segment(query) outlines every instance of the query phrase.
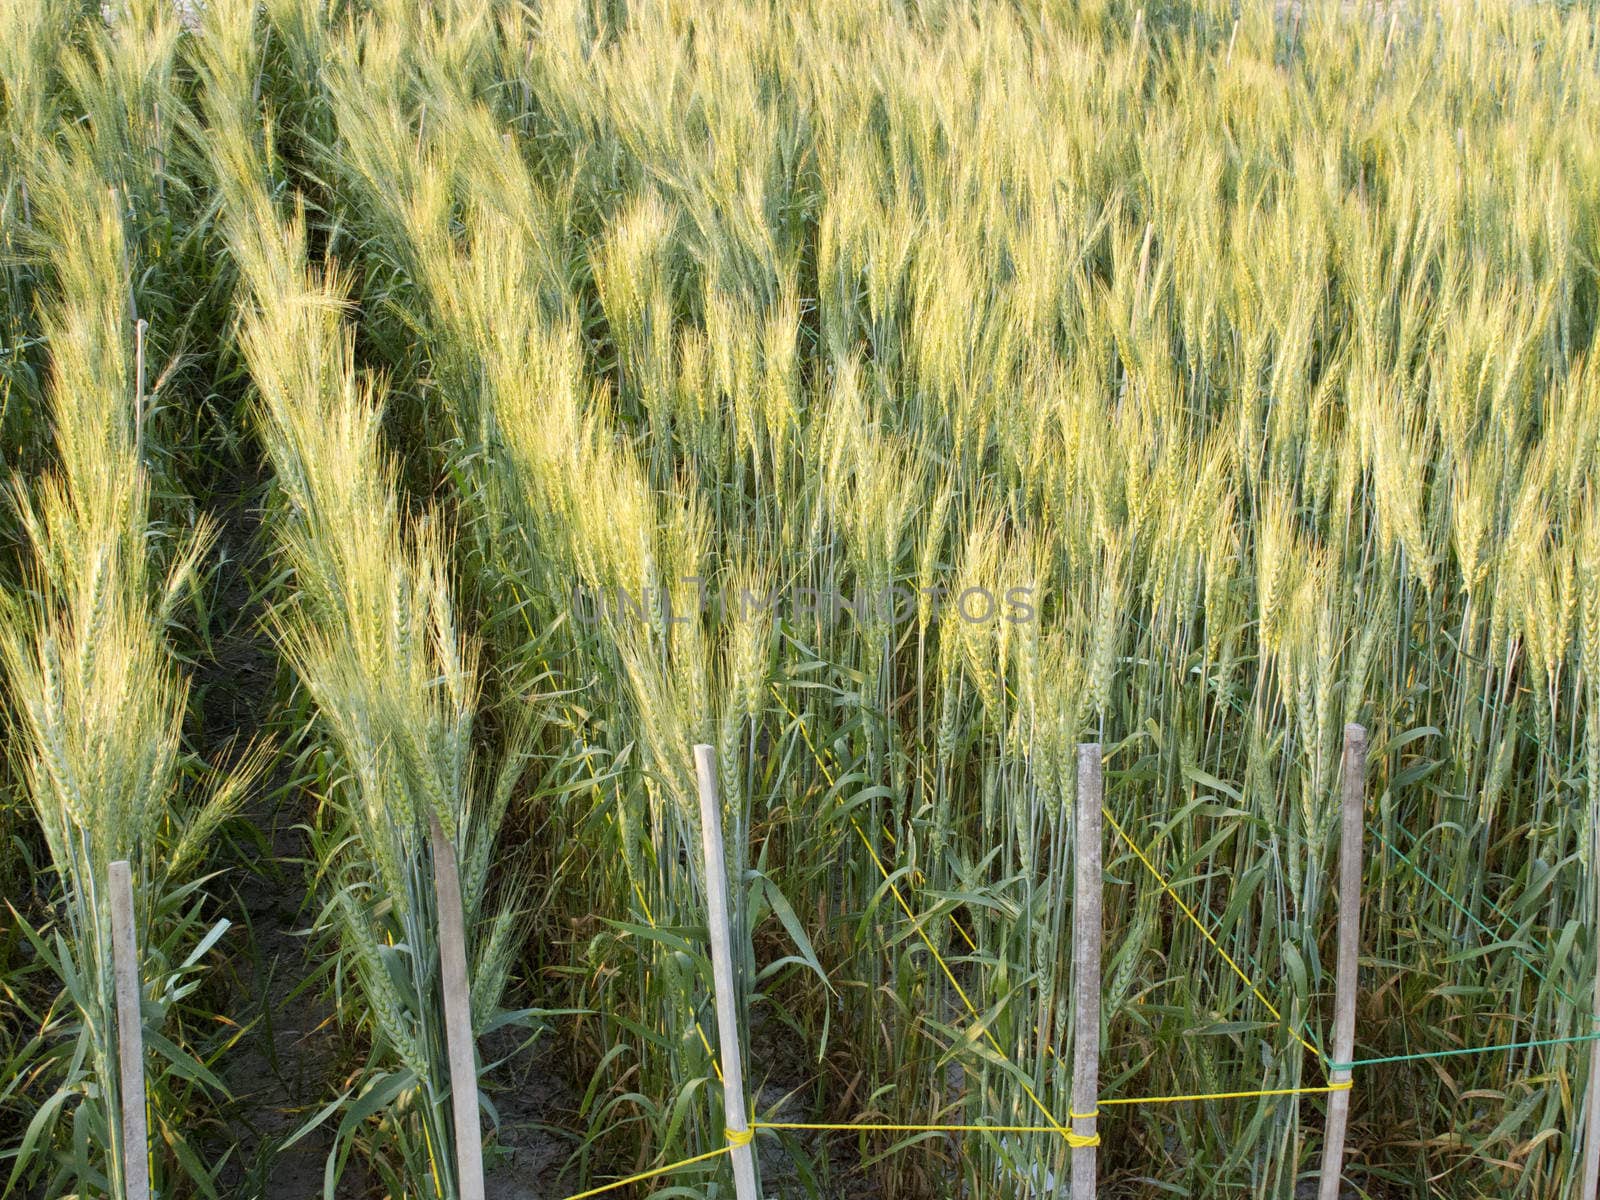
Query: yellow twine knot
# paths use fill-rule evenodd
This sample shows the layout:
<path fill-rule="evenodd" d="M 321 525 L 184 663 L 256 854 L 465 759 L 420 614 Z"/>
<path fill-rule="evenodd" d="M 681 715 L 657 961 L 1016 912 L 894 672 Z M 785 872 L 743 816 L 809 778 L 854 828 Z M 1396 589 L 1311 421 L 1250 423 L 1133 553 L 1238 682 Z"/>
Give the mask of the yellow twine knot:
<path fill-rule="evenodd" d="M 735 1149 L 749 1146 L 754 1140 L 756 1131 L 752 1128 L 741 1131 L 730 1128 L 725 1128 L 725 1137 L 730 1147 Z"/>
<path fill-rule="evenodd" d="M 1101 1140 L 1098 1133 L 1091 1135 L 1080 1134 L 1069 1125 L 1064 1131 L 1065 1137 L 1070 1147 L 1074 1149 L 1099 1147 Z M 1068 1110 L 1070 1121 L 1093 1120 L 1098 1117 L 1098 1107 L 1091 1113 L 1080 1113 Z"/>

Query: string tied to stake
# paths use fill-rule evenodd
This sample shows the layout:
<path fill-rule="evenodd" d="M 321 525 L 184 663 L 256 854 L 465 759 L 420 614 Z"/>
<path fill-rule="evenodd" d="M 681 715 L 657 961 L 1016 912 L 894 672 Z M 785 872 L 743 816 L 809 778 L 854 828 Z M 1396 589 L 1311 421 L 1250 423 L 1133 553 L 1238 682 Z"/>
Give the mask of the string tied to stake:
<path fill-rule="evenodd" d="M 1098 1147 L 1102 1142 L 1098 1132 L 1088 1135 L 1079 1133 L 1073 1125 L 1069 1124 L 1062 1132 L 1070 1148 L 1077 1149 Z M 1088 1114 L 1069 1110 L 1069 1120 L 1074 1123 L 1080 1121 L 1098 1119 L 1099 1112 L 1098 1108 Z"/>

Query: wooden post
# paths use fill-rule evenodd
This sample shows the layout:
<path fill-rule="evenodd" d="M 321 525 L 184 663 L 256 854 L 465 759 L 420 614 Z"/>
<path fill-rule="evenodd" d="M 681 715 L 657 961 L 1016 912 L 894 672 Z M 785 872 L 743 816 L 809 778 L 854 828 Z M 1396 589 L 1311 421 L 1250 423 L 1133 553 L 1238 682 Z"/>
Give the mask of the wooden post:
<path fill-rule="evenodd" d="M 1074 887 L 1074 972 L 1075 1020 L 1070 1124 L 1076 1134 L 1090 1138 L 1097 1133 L 1098 1069 L 1101 1017 L 1102 884 L 1102 755 L 1100 743 L 1088 743 L 1077 747 L 1077 792 Z M 1097 1148 L 1090 1146 L 1071 1150 L 1071 1200 L 1094 1200 L 1097 1190 Z"/>
<path fill-rule="evenodd" d="M 153 122 L 155 127 L 154 178 L 158 199 L 162 212 L 166 213 L 165 196 L 165 174 L 166 166 L 164 153 L 161 148 L 162 125 L 160 105 L 157 101 L 152 107 Z"/>
<path fill-rule="evenodd" d="M 1345 726 L 1342 789 L 1342 821 L 1335 1010 L 1332 1062 L 1349 1063 L 1353 1057 L 1357 994 L 1364 811 L 1364 782 L 1367 747 L 1366 730 L 1358 724 Z M 1343 1147 L 1349 1108 L 1350 1090 L 1333 1091 L 1329 1097 L 1319 1195 L 1321 1200 L 1338 1200 L 1342 1173 Z M 1350 1068 L 1332 1070 L 1329 1083 L 1347 1083 L 1351 1078 Z"/>
<path fill-rule="evenodd" d="M 119 1088 L 122 1139 L 121 1150 L 125 1200 L 149 1200 L 150 1190 L 139 958 L 134 922 L 134 902 L 129 861 L 119 860 L 109 863 L 109 874 L 114 980 L 118 1030 Z"/>
<path fill-rule="evenodd" d="M 720 801 L 718 796 L 714 750 L 710 745 L 698 744 L 694 749 L 699 794 L 705 886 L 723 1081 L 726 1128 L 737 1143 L 731 1153 L 737 1200 L 760 1200 L 752 1145 L 747 1141 L 749 1126 L 746 1112 L 736 1006 Z"/>
<path fill-rule="evenodd" d="M 1584 1144 L 1584 1173 L 1581 1200 L 1596 1200 L 1600 1193 L 1600 1041 L 1590 1042 L 1587 1106 L 1587 1126 Z M 1594 1032 L 1600 1032 L 1600 964 L 1598 964 L 1593 1004 Z"/>
<path fill-rule="evenodd" d="M 1587 1116 L 1583 1152 L 1584 1166 L 1582 1190 L 1579 1194 L 1580 1200 L 1596 1200 L 1600 1195 L 1600 1040 L 1590 1043 L 1587 1091 Z M 1591 1033 L 1600 1033 L 1600 959 L 1597 959 L 1592 1008 L 1593 1020 Z M 1600 850 L 1600 812 L 1591 813 L 1592 853 Z"/>
<path fill-rule="evenodd" d="M 476 1052 L 472 1031 L 462 899 L 455 851 L 436 816 L 430 819 L 446 1041 L 449 1069 L 460 1200 L 484 1200 L 485 1188 L 482 1162 L 482 1139 L 478 1108 Z"/>
<path fill-rule="evenodd" d="M 135 466 L 143 466 L 143 443 L 144 439 L 146 370 L 145 361 L 145 340 L 148 324 L 145 319 L 140 318 L 135 321 L 135 360 L 136 388 L 134 446 Z"/>

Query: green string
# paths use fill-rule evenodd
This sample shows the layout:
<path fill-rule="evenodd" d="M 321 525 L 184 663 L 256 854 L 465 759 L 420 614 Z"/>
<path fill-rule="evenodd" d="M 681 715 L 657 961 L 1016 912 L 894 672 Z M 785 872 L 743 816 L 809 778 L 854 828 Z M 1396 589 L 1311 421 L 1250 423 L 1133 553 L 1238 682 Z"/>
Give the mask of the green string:
<path fill-rule="evenodd" d="M 1596 1041 L 1600 1039 L 1600 1032 L 1591 1034 L 1478 1047 L 1469 1047 L 1439 1051 L 1361 1059 L 1346 1063 L 1329 1062 L 1328 1067 L 1330 1071 L 1349 1070 L 1360 1067 L 1457 1056 L 1481 1054 L 1561 1044 Z"/>
<path fill-rule="evenodd" d="M 1349 1070 L 1359 1067 L 1492 1053 L 1600 1040 L 1600 1032 L 1590 1034 L 1475 1047 L 1471 1047 L 1361 1059 L 1346 1063 L 1328 1062 L 1329 1071 Z M 1371 833 L 1425 882 L 1484 933 L 1497 939 L 1501 936 L 1426 872 L 1420 865 L 1386 838 L 1378 828 L 1369 823 L 1368 828 Z M 1581 1003 L 1548 978 L 1546 974 L 1516 950 L 1507 945 L 1513 957 L 1540 980 L 1548 984 L 1569 1002 L 1581 1008 Z M 1488 900 L 1489 907 L 1505 921 L 1512 922 L 1512 918 L 1492 902 Z M 1421 838 L 1405 830 L 1414 847 L 1421 845 Z"/>
<path fill-rule="evenodd" d="M 1413 860 L 1387 839 L 1377 827 L 1369 824 L 1368 829 L 1378 840 L 1412 869 L 1416 875 L 1442 896 L 1454 907 L 1471 921 L 1485 934 L 1498 939 L 1500 935 L 1463 904 Z M 1513 957 L 1541 981 L 1548 984 L 1570 1003 L 1582 1009 L 1582 1003 L 1548 978 L 1546 974 L 1525 958 L 1515 949 L 1507 946 Z M 1508 921 L 1513 919 L 1488 900 L 1489 905 L 1499 916 Z M 1407 836 L 1411 838 L 1414 846 L 1422 841 L 1405 829 Z"/>

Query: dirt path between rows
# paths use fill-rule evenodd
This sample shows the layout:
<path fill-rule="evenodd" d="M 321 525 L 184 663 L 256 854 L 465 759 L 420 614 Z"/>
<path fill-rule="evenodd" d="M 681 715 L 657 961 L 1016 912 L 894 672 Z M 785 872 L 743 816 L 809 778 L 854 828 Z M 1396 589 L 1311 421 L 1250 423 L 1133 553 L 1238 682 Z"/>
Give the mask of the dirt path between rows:
<path fill-rule="evenodd" d="M 222 1062 L 222 1075 L 232 1094 L 228 1124 L 232 1158 L 223 1180 L 225 1195 L 242 1200 L 312 1200 L 321 1193 L 330 1138 L 327 1129 L 318 1129 L 285 1151 L 280 1145 L 330 1097 L 340 1042 L 330 1009 L 310 979 L 316 965 L 303 930 L 311 919 L 305 870 L 306 836 L 298 826 L 309 818 L 305 794 L 292 782 L 283 729 L 277 728 L 278 658 L 264 624 L 265 607 L 258 593 L 271 571 L 259 518 L 267 481 L 260 465 L 246 463 L 213 494 L 214 514 L 221 527 L 215 551 L 217 566 L 214 659 L 199 666 L 195 682 L 203 715 L 202 750 L 210 757 L 264 735 L 275 737 L 280 752 L 274 769 L 250 797 L 235 834 L 221 856 L 228 869 L 219 891 L 232 893 L 229 913 L 239 924 L 232 937 L 234 993 L 228 1010 L 248 1031 Z"/>

